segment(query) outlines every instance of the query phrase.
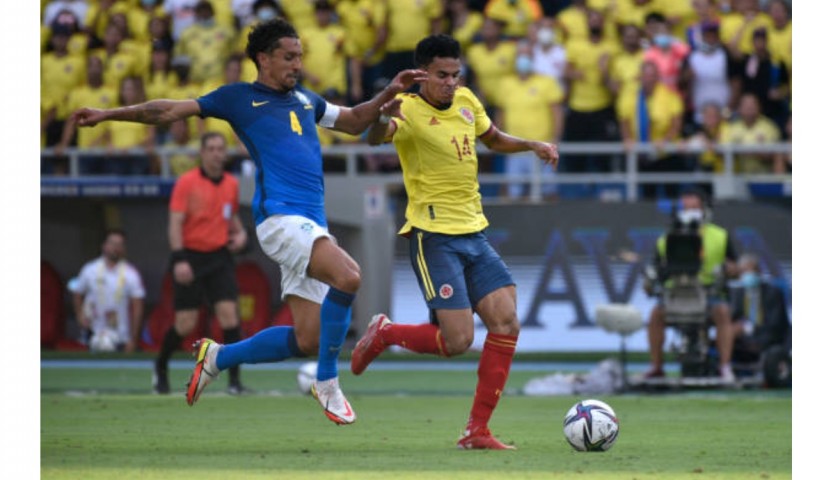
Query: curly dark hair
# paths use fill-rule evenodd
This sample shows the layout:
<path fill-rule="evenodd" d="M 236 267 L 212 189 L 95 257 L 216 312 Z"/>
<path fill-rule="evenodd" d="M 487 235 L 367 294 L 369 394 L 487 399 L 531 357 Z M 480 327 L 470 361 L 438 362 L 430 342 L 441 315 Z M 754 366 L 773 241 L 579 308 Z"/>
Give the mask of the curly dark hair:
<path fill-rule="evenodd" d="M 427 36 L 416 45 L 414 57 L 415 63 L 418 67 L 426 67 L 433 61 L 435 57 L 460 59 L 461 51 L 459 42 L 449 35 L 441 34 Z"/>
<path fill-rule="evenodd" d="M 288 22 L 284 19 L 279 17 L 268 21 L 257 24 L 251 31 L 248 36 L 248 43 L 246 49 L 247 56 L 256 64 L 258 71 L 260 67 L 256 57 L 258 53 L 270 53 L 274 50 L 279 47 L 279 40 L 284 37 L 299 38 L 295 28 Z"/>

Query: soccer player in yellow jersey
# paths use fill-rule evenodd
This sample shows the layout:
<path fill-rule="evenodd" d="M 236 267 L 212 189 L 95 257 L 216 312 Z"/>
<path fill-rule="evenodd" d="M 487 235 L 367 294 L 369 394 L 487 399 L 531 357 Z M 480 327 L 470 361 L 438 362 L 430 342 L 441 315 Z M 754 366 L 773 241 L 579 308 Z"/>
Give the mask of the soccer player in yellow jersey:
<path fill-rule="evenodd" d="M 459 43 L 448 35 L 431 35 L 420 41 L 415 50 L 415 64 L 427 73 L 427 80 L 421 84 L 419 94 L 402 94 L 382 107 L 383 117 L 367 131 L 370 145 L 392 140 L 399 155 L 408 196 L 407 221 L 399 233 L 409 238 L 412 265 L 430 311 L 430 324 L 404 325 L 392 323 L 384 313 L 374 316 L 365 335 L 358 342 L 352 354 L 351 369 L 358 376 L 388 345 L 399 345 L 412 351 L 447 357 L 464 353 L 473 344 L 474 330 L 473 312 L 477 312 L 488 331 L 478 367 L 478 382 L 466 430 L 456 446 L 465 449 L 514 449 L 495 438 L 487 426 L 506 383 L 519 332 L 516 310 L 516 288 L 507 266 L 490 245 L 483 231 L 489 224 L 483 213 L 477 178 L 476 138 L 491 149 L 504 154 L 532 150 L 546 163 L 557 164 L 557 145 L 513 137 L 495 127 L 474 94 L 460 83 L 461 64 Z"/>

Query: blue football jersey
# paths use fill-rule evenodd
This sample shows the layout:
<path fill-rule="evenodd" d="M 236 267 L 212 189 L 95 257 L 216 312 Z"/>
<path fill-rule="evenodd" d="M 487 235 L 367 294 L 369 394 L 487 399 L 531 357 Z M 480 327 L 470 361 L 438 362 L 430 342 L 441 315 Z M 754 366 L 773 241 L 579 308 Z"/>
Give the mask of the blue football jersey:
<path fill-rule="evenodd" d="M 303 216 L 325 227 L 323 163 L 316 125 L 332 126 L 338 113 L 338 109 L 313 92 L 298 86 L 285 94 L 262 84 L 255 82 L 225 85 L 197 99 L 203 117 L 214 117 L 227 121 L 246 147 L 257 168 L 255 192 L 252 204 L 253 215 L 257 225 L 273 214 L 290 214 Z"/>

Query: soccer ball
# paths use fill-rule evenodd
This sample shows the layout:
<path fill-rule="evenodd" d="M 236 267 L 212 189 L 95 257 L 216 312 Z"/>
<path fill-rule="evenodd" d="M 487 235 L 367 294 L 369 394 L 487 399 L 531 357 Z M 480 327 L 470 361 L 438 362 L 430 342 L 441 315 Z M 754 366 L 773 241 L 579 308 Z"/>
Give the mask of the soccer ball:
<path fill-rule="evenodd" d="M 304 394 L 309 394 L 311 389 L 312 384 L 316 381 L 317 369 L 318 363 L 313 361 L 303 364 L 299 369 L 297 375 L 297 381 L 300 392 Z"/>
<path fill-rule="evenodd" d="M 564 435 L 571 446 L 578 451 L 605 451 L 612 447 L 616 440 L 619 432 L 619 421 L 612 408 L 604 402 L 593 399 L 587 399 L 574 404 L 566 415 L 564 422 Z"/>
<path fill-rule="evenodd" d="M 120 343 L 120 337 L 118 331 L 108 328 L 97 330 L 90 339 L 90 349 L 94 352 L 114 352 L 117 350 Z"/>

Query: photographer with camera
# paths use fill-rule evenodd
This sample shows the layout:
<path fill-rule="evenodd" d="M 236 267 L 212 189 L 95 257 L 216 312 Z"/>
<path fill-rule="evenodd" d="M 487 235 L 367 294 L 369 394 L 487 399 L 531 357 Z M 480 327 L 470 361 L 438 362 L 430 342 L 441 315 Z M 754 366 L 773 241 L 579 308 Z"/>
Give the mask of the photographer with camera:
<path fill-rule="evenodd" d="M 705 292 L 706 318 L 710 317 L 716 328 L 716 343 L 719 354 L 719 373 L 722 383 L 732 383 L 735 379 L 731 366 L 734 337 L 731 312 L 727 299 L 722 276 L 733 277 L 738 275 L 737 254 L 727 230 L 711 222 L 711 209 L 704 191 L 692 188 L 684 191 L 680 196 L 679 203 L 674 215 L 674 224 L 670 232 L 658 238 L 654 256 L 654 264 L 657 270 L 657 281 L 666 292 L 673 287 L 675 279 L 690 277 L 691 281 L 700 285 Z M 668 325 L 665 305 L 661 296 L 660 300 L 651 312 L 648 324 L 648 336 L 651 359 L 651 369 L 644 375 L 645 379 L 664 377 L 663 364 L 663 348 L 665 337 L 665 329 Z M 647 283 L 645 287 L 649 294 L 653 293 L 653 283 Z"/>

